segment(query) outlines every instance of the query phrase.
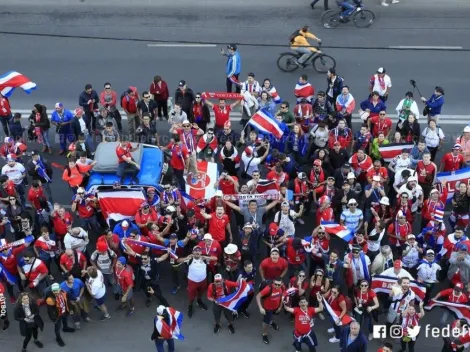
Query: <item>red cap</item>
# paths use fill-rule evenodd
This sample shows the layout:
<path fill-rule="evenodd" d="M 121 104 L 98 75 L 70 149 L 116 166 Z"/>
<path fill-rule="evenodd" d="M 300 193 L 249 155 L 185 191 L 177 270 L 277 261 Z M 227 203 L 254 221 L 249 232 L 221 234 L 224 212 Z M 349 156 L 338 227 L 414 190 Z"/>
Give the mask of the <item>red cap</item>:
<path fill-rule="evenodd" d="M 397 259 L 397 260 L 394 261 L 394 268 L 399 269 L 403 268 L 402 267 L 402 263 L 401 261 Z"/>
<path fill-rule="evenodd" d="M 109 248 L 107 242 L 105 241 L 98 241 L 96 245 L 96 249 L 100 252 L 106 252 L 108 249 Z"/>
<path fill-rule="evenodd" d="M 269 230 L 270 235 L 274 235 L 277 234 L 279 228 L 277 224 L 275 223 L 271 223 L 268 228 Z"/>
<path fill-rule="evenodd" d="M 455 284 L 454 288 L 457 288 L 463 290 L 464 287 L 462 283 L 460 282 L 459 282 Z"/>
<path fill-rule="evenodd" d="M 321 166 L 322 164 L 321 160 L 320 159 L 316 159 L 313 164 L 316 166 Z"/>
<path fill-rule="evenodd" d="M 245 152 L 247 156 L 251 156 L 253 153 L 253 148 L 251 147 L 247 147 L 245 150 Z"/>
<path fill-rule="evenodd" d="M 72 152 L 76 151 L 76 147 L 75 143 L 71 143 L 68 148 L 68 150 Z"/>
<path fill-rule="evenodd" d="M 129 90 L 130 90 L 135 93 L 137 92 L 137 88 L 134 86 L 129 86 Z"/>

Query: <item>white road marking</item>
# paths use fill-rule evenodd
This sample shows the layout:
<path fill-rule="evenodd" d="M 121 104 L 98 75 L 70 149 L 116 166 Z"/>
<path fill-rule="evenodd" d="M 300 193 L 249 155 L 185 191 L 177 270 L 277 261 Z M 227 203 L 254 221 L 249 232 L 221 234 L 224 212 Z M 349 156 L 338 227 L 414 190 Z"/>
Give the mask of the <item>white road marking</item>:
<path fill-rule="evenodd" d="M 146 45 L 149 47 L 173 47 L 192 48 L 200 48 L 217 47 L 217 45 L 213 44 L 206 44 L 188 43 L 154 43 Z"/>
<path fill-rule="evenodd" d="M 464 48 L 460 46 L 389 46 L 390 49 L 408 49 L 427 50 L 461 50 Z"/>

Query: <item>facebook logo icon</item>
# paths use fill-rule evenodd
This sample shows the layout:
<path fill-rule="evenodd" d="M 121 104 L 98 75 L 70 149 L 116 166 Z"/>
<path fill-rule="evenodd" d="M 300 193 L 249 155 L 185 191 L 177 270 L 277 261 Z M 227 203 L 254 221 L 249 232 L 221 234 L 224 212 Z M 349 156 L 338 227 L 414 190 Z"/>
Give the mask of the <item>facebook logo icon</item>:
<path fill-rule="evenodd" d="M 373 328 L 373 338 L 378 339 L 383 339 L 387 337 L 387 330 L 386 325 L 374 325 Z"/>

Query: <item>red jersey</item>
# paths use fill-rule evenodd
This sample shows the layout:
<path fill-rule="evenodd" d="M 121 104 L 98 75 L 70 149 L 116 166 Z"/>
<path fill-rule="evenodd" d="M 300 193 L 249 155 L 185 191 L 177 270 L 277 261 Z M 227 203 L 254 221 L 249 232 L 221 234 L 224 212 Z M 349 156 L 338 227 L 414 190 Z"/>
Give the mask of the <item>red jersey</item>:
<path fill-rule="evenodd" d="M 146 248 L 142 245 L 131 242 L 125 242 L 125 243 L 127 247 L 128 247 L 137 254 L 141 255 L 145 252 Z M 138 257 L 128 256 L 128 262 L 132 264 L 138 264 L 139 262 Z M 141 235 L 137 235 L 135 239 L 138 241 L 149 242 L 149 238 Z"/>
<path fill-rule="evenodd" d="M 183 145 L 176 144 L 170 143 L 167 147 L 171 152 L 171 156 L 170 165 L 173 169 L 177 170 L 181 170 L 180 171 L 185 169 L 185 163 L 184 161 L 189 158 L 189 153 L 187 148 Z"/>
<path fill-rule="evenodd" d="M 119 269 L 116 265 L 115 269 L 115 273 L 117 281 L 123 292 L 124 294 L 129 288 L 130 287 L 134 287 L 134 273 L 132 267 L 131 267 L 127 265 L 123 267 L 125 268 Z"/>
<path fill-rule="evenodd" d="M 260 265 L 260 269 L 263 271 L 263 275 L 265 280 L 273 280 L 281 276 L 282 273 L 287 269 L 288 265 L 288 264 L 287 260 L 281 257 L 280 257 L 276 263 L 274 263 L 270 257 L 268 257 L 263 260 Z"/>
<path fill-rule="evenodd" d="M 230 120 L 230 118 L 231 106 L 225 106 L 222 110 L 219 105 L 214 105 L 213 108 L 215 119 L 215 127 L 223 128 L 224 124 L 228 121 Z"/>
<path fill-rule="evenodd" d="M 321 238 L 318 236 L 314 236 L 316 237 L 312 237 L 311 243 L 311 247 L 316 249 L 316 253 L 315 255 L 313 250 L 311 254 L 312 260 L 323 262 L 323 259 L 322 254 L 327 254 L 329 251 L 329 245 L 330 241 L 325 237 Z"/>
<path fill-rule="evenodd" d="M 287 173 L 285 172 L 281 172 L 280 176 L 274 169 L 267 174 L 266 179 L 270 180 L 274 180 L 278 186 L 282 183 L 284 182 L 288 182 L 289 181 L 289 177 Z"/>
<path fill-rule="evenodd" d="M 298 195 L 295 196 L 295 201 L 298 202 L 302 199 L 304 199 L 308 197 L 309 186 L 308 185 L 306 181 L 303 181 L 297 178 L 294 181 L 294 193 Z M 305 194 L 301 196 L 297 194 Z"/>
<path fill-rule="evenodd" d="M 81 200 L 78 204 L 76 201 L 76 195 L 74 195 L 72 199 L 77 205 L 76 208 L 79 218 L 88 218 L 92 217 L 95 213 L 95 210 L 91 202 L 85 200 Z M 95 197 L 91 196 L 89 196 L 86 198 L 95 199 Z"/>
<path fill-rule="evenodd" d="M 348 149 L 351 143 L 352 139 L 352 134 L 351 130 L 348 129 L 350 128 L 345 129 L 342 133 L 337 130 L 339 129 L 335 128 L 334 129 L 329 131 L 328 146 L 328 148 L 332 149 L 334 148 L 334 144 L 337 140 L 341 145 L 341 149 Z"/>
<path fill-rule="evenodd" d="M 11 114 L 11 107 L 7 98 L 2 95 L 0 95 L 0 116 L 5 117 L 10 116 Z"/>
<path fill-rule="evenodd" d="M 293 245 L 294 238 L 288 238 L 286 242 L 286 252 L 287 260 L 289 264 L 298 265 L 304 263 L 306 259 L 306 252 L 304 248 L 298 249 L 296 250 Z"/>
<path fill-rule="evenodd" d="M 352 168 L 357 176 L 358 180 L 365 180 L 366 178 L 367 172 L 370 168 L 372 165 L 372 159 L 367 155 L 365 155 L 365 158 L 361 161 L 359 161 L 357 152 L 350 158 L 349 162 Z"/>
<path fill-rule="evenodd" d="M 462 168 L 464 163 L 464 158 L 462 154 L 460 153 L 456 156 L 453 155 L 453 153 L 446 153 L 442 158 L 441 162 L 444 166 L 443 172 L 449 172 L 456 171 Z"/>
<path fill-rule="evenodd" d="M 312 328 L 312 323 L 311 325 L 312 320 L 315 316 L 315 308 L 308 307 L 306 311 L 303 310 L 299 307 L 295 307 L 293 312 L 294 318 L 294 337 L 300 337 L 309 334 Z"/>
<path fill-rule="evenodd" d="M 45 195 L 43 190 L 41 186 L 37 189 L 31 187 L 28 192 L 28 196 L 27 198 L 28 200 L 33 206 L 36 210 L 41 210 L 42 208 L 40 204 L 40 198 L 45 199 Z"/>
<path fill-rule="evenodd" d="M 385 180 L 388 179 L 388 172 L 386 168 L 385 167 L 381 167 L 377 170 L 373 167 L 375 166 L 371 166 L 367 171 L 367 178 L 369 182 L 373 182 L 372 181 L 373 176 L 379 176 Z"/>
<path fill-rule="evenodd" d="M 284 285 L 278 288 L 271 284 L 264 288 L 259 292 L 262 298 L 262 304 L 263 308 L 267 311 L 275 311 L 279 309 L 282 303 L 283 296 L 285 289 Z"/>
<path fill-rule="evenodd" d="M 11 250 L 9 250 L 7 255 L 2 254 L 1 256 L 0 254 L 0 262 L 3 266 L 9 273 L 14 275 L 18 274 L 18 270 L 17 266 L 18 262 L 18 257 L 17 259 L 18 254 L 22 252 L 26 247 L 25 245 L 19 245 L 21 246 L 11 248 Z"/>
<path fill-rule="evenodd" d="M 325 181 L 326 177 L 324 172 L 322 168 L 318 174 L 312 167 L 312 169 L 309 176 L 309 181 L 314 184 L 318 184 L 317 185 Z M 315 190 L 316 194 L 320 194 L 323 190 L 323 187 L 319 186 L 315 188 Z"/>
<path fill-rule="evenodd" d="M 121 163 L 126 162 L 123 158 L 123 157 L 132 158 L 131 152 L 129 150 L 130 146 L 131 147 L 130 143 L 128 143 L 127 148 L 123 148 L 120 144 L 116 147 L 116 154 L 118 158 L 118 162 Z"/>
<path fill-rule="evenodd" d="M 130 113 L 134 114 L 137 113 L 137 109 L 138 99 L 136 96 L 131 96 L 127 94 L 122 98 L 121 103 L 122 108 Z"/>
<path fill-rule="evenodd" d="M 210 246 L 206 245 L 205 241 L 201 241 L 197 244 L 202 248 L 202 254 L 203 256 L 220 258 L 222 253 L 222 250 L 220 244 L 216 241 L 212 241 Z M 210 261 L 208 265 L 213 267 L 217 264 L 218 260 L 213 260 L 215 261 Z"/>
<path fill-rule="evenodd" d="M 389 225 L 387 233 L 392 235 L 395 236 L 400 237 L 400 244 L 403 246 L 405 242 L 408 235 L 413 233 L 411 224 L 407 221 L 406 223 L 402 225 L 397 222 L 398 228 L 395 228 L 395 224 L 393 223 Z M 389 243 L 393 245 L 397 245 L 397 240 L 394 238 L 390 237 L 389 239 Z"/>
<path fill-rule="evenodd" d="M 48 270 L 46 265 L 39 259 L 35 259 L 33 263 L 31 264 L 24 264 L 22 268 L 26 277 L 28 278 L 28 282 L 31 283 L 37 278 L 41 275 L 46 275 L 48 274 Z"/>
<path fill-rule="evenodd" d="M 3 186 L 4 189 L 8 195 L 9 196 L 15 196 L 17 195 L 15 185 L 13 181 L 12 180 L 8 180 L 7 182 L 6 180 L 6 186 Z"/>
<path fill-rule="evenodd" d="M 374 137 L 378 137 L 379 133 L 379 132 L 383 132 L 386 137 L 389 133 L 393 124 L 391 119 L 386 117 L 382 120 L 381 121 L 380 116 L 376 115 L 378 116 L 371 117 L 370 120 L 371 124 L 373 124 L 372 131 L 372 133 Z"/>
<path fill-rule="evenodd" d="M 72 269 L 75 263 L 75 256 L 70 257 L 66 256 L 68 255 L 62 254 L 60 258 L 60 264 L 61 264 L 70 272 Z M 86 258 L 82 252 L 75 250 L 76 254 L 77 254 L 78 262 L 79 266 L 83 268 L 83 267 L 86 263 Z"/>
<path fill-rule="evenodd" d="M 68 212 L 64 212 L 64 217 L 60 217 L 58 213 L 59 212 L 55 212 L 53 218 L 52 216 L 52 220 L 54 231 L 54 232 L 58 238 L 59 239 L 63 239 L 63 238 L 67 232 L 67 227 L 72 224 L 73 220 L 72 219 L 72 215 Z"/>
<path fill-rule="evenodd" d="M 321 210 L 317 210 L 316 215 L 316 224 L 319 225 L 321 224 L 321 221 L 334 221 L 334 212 L 332 208 L 326 208 L 328 209 Z"/>
<path fill-rule="evenodd" d="M 468 302 L 468 297 L 463 293 L 461 291 L 459 295 L 455 295 L 453 288 L 449 288 L 444 290 L 439 293 L 440 299 L 450 303 L 459 303 L 464 304 Z"/>
<path fill-rule="evenodd" d="M 426 166 L 422 160 L 420 160 L 417 164 L 416 171 L 419 185 L 420 184 L 425 184 L 432 185 L 437 172 L 437 168 L 435 164 L 431 162 L 427 165 Z"/>
<path fill-rule="evenodd" d="M 222 284 L 223 285 L 216 285 L 212 283 L 208 286 L 207 297 L 211 299 L 215 299 L 216 300 L 224 297 L 230 294 L 234 289 L 238 288 L 238 283 L 236 282 L 231 281 L 227 280 L 224 280 Z"/>
<path fill-rule="evenodd" d="M 237 193 L 235 189 L 235 187 L 234 183 L 226 179 L 221 179 L 223 180 L 219 181 L 219 188 L 223 193 L 225 195 L 233 195 Z M 238 178 L 234 176 L 230 176 L 235 180 L 233 181 L 238 182 Z"/>
<path fill-rule="evenodd" d="M 119 258 L 120 254 L 120 239 L 118 235 L 116 234 L 112 234 L 112 238 L 110 239 L 105 235 L 100 236 L 97 241 L 97 242 L 102 241 L 106 242 L 108 244 L 109 248 L 113 250 L 117 255 Z"/>
<path fill-rule="evenodd" d="M 344 296 L 340 294 L 335 297 L 332 296 L 331 293 L 328 293 L 325 297 L 332 310 L 336 312 L 342 312 L 342 309 L 340 305 L 343 302 L 345 302 Z"/>
<path fill-rule="evenodd" d="M 215 212 L 212 213 L 211 214 L 211 220 L 210 218 L 208 222 L 209 224 L 209 233 L 212 235 L 213 239 L 220 242 L 225 241 L 226 237 L 226 227 L 230 222 L 229 218 L 225 213 L 221 218 L 217 217 Z"/>
<path fill-rule="evenodd" d="M 374 304 L 374 298 L 377 298 L 376 294 L 373 290 L 369 289 L 368 289 L 366 293 L 362 293 L 360 289 L 356 289 L 355 292 L 356 301 L 364 307 L 373 306 Z"/>
<path fill-rule="evenodd" d="M 148 223 L 149 221 L 152 222 L 157 222 L 158 218 L 158 215 L 156 211 L 152 208 L 150 208 L 148 213 L 144 215 L 143 211 L 138 211 L 135 216 L 135 223 L 138 225 L 144 225 Z M 145 227 L 140 227 L 141 232 L 147 237 L 149 232 L 147 226 L 143 226 Z"/>

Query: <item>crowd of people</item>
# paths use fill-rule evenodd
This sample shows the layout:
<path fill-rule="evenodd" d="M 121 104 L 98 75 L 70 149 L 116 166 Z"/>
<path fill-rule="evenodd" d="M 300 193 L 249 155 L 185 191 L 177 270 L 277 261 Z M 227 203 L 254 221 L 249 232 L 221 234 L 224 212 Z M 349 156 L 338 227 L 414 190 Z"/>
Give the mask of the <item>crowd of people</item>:
<path fill-rule="evenodd" d="M 470 165 L 470 127 L 466 127 L 449 152 L 439 156 L 445 136 L 439 122 L 445 91 L 439 86 L 429 99 L 422 98 L 427 127 L 420 131 L 420 112 L 412 92 L 407 92 L 396 107 L 389 107 L 393 81 L 382 67 L 370 76 L 369 94 L 357 106 L 346 79 L 329 70 L 324 90 L 316 90 L 303 74 L 294 89 L 295 106 L 280 98 L 270 78 L 260 83 L 251 72 L 244 82 L 237 82 L 241 63 L 235 45 L 228 46 L 227 93 L 195 93 L 184 80 L 179 82 L 172 103 L 167 83 L 158 75 L 141 95 L 134 86 L 119 96 L 107 82 L 99 95 L 89 83 L 79 97 L 79 107 L 71 112 L 58 102 L 50 120 L 43 104 L 35 105 L 25 130 L 21 125 L 21 115 L 12 114 L 8 101 L 2 96 L 2 106 L 7 108 L 1 119 L 6 137 L 0 153 L 6 161 L 0 175 L 0 196 L 3 217 L 0 226 L 1 295 L 5 290 L 14 306 L 12 314 L 2 314 L 4 331 L 9 328 L 9 317 L 19 321 L 24 352 L 31 340 L 40 349 L 39 331 L 43 329 L 40 306 L 44 304 L 53 323 L 57 344 L 65 346 L 60 332 L 71 333 L 90 320 L 90 303 L 100 311 L 103 322 L 111 318 L 107 305 L 110 296 L 118 301 L 129 317 L 135 313 L 135 301 L 144 298 L 146 306 L 151 307 L 154 295 L 160 304 L 157 314 L 169 325 L 169 299 L 160 286 L 160 266 L 169 271 L 173 295 L 186 286 L 188 319 L 212 305 L 215 335 L 222 329 L 222 313 L 233 335 L 238 319 L 262 315 L 261 341 L 270 344 L 269 328 L 280 330 L 274 319 L 283 309 L 294 323 L 294 349 L 299 352 L 303 343 L 313 352 L 318 345 L 314 324 L 316 318 L 329 321 L 330 342 L 343 352 L 365 352 L 377 321 L 403 327 L 399 349 L 413 352 L 418 337 L 408 337 L 407 329 L 417 326 L 424 314 L 423 307 L 433 300 L 465 304 L 470 300 L 470 241 L 465 234 L 469 223 L 470 189 L 462 181 L 452 196 L 450 217 L 443 215 L 448 193 L 445 183 L 436 178 L 438 171 L 456 171 Z M 117 142 L 120 181 L 112 186 L 116 189 L 123 187 L 125 171 L 131 169 L 133 183 L 138 185 L 139 166 L 130 154 L 134 142 L 156 145 L 170 153 L 170 171 L 161 187 L 145 187 L 146 200 L 133 219 L 108 223 L 101 213 L 97 195 L 86 191 L 86 182 L 96 162 L 92 160 L 98 143 Z M 217 162 L 220 172 L 214 198 L 185 201 L 182 196 L 188 173 L 199 178 L 198 161 Z M 60 141 L 58 153 L 69 159 L 61 178 L 71 187 L 71 212 L 55 202 L 51 186 L 53 169 L 43 153 L 54 153 L 49 136 L 52 123 Z M 466 319 L 451 319 L 444 306 L 440 324 L 462 330 L 461 339 L 444 341 L 443 352 L 464 351 Z M 283 132 L 281 139 L 261 133 L 249 120 L 258 112 L 268 113 Z M 244 280 L 253 288 L 235 311 L 219 303 L 238 289 L 240 280 Z M 381 155 L 381 146 L 414 143 L 387 163 Z M 174 342 L 156 327 L 151 336 L 160 352 L 165 341 L 173 352 Z M 371 287 L 375 276 L 393 278 L 388 293 L 378 292 Z M 229 114 L 238 107 L 242 113 L 242 133 L 238 133 Z M 27 161 L 25 132 L 44 148 L 31 151 Z M 350 234 L 347 244 L 330 231 L 332 222 Z M 156 126 L 166 126 L 172 137 L 164 144 Z M 358 112 L 363 122 L 357 131 L 353 131 L 352 115 Z M 379 351 L 390 352 L 397 347 L 387 339 Z M 124 135 L 120 108 L 127 116 L 128 133 Z M 395 127 L 388 116 L 394 110 L 400 116 Z M 414 284 L 424 289 L 425 297 L 419 297 L 413 289 Z M 314 231 L 303 239 L 305 224 Z M 142 242 L 157 245 L 159 249 L 143 246 Z M 264 191 L 276 189 L 276 196 Z M 234 84 L 239 93 L 231 93 Z"/>

